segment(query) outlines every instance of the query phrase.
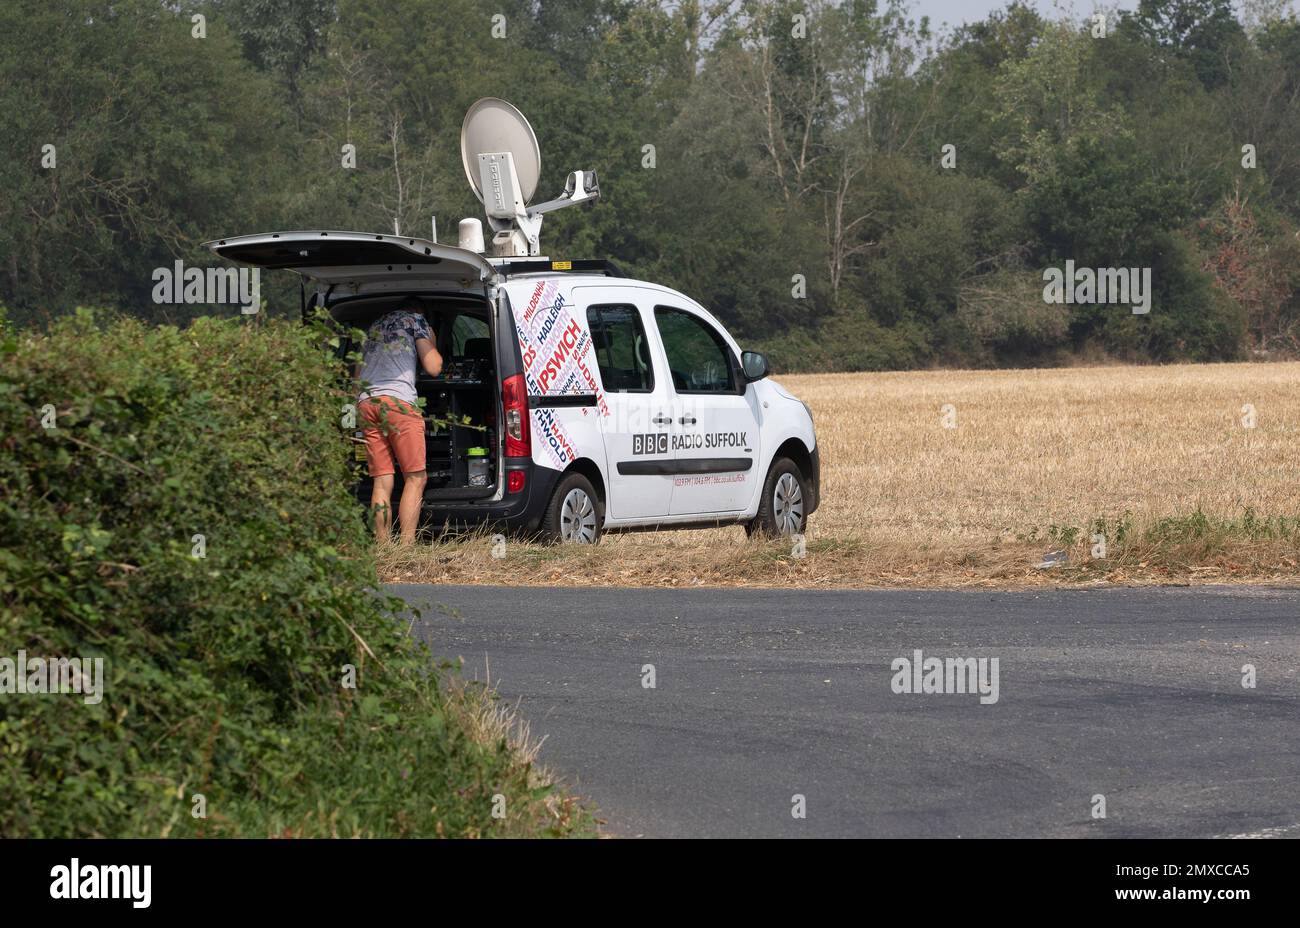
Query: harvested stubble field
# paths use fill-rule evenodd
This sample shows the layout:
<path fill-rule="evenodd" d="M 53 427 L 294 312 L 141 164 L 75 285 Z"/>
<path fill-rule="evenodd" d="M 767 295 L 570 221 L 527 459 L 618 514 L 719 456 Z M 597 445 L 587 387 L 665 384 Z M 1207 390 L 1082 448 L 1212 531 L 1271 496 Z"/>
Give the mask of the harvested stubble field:
<path fill-rule="evenodd" d="M 813 407 L 823 461 L 823 503 L 810 521 L 804 557 L 795 557 L 788 543 L 750 541 L 740 527 L 608 536 L 594 550 L 510 541 L 498 559 L 485 532 L 384 553 L 380 561 L 386 580 L 534 584 L 826 586 L 1016 586 L 1036 583 L 1298 581 L 1300 573 L 1300 363 L 1274 363 L 786 376 L 779 379 Z M 1036 566 L 1048 551 L 1066 551 L 1066 563 L 1045 570 Z M 1094 558 L 1094 533 L 1106 535 L 1105 558 Z"/>

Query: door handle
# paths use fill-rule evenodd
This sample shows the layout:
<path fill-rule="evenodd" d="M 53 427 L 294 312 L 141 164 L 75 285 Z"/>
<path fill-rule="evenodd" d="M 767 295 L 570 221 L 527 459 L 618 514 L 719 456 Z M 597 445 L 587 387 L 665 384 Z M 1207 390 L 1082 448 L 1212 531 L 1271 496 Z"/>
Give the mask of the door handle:
<path fill-rule="evenodd" d="M 683 425 L 694 425 L 697 421 L 695 417 L 691 416 L 684 416 L 678 421 Z"/>
<path fill-rule="evenodd" d="M 672 421 L 671 417 L 661 415 L 654 418 L 653 422 L 658 425 L 670 425 Z"/>

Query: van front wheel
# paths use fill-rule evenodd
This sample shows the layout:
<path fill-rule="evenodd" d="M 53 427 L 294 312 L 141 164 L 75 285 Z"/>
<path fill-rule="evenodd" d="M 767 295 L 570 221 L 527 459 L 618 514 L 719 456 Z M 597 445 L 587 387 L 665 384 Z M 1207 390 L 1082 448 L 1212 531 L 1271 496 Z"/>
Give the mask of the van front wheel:
<path fill-rule="evenodd" d="M 601 502 L 588 479 L 579 473 L 570 473 L 561 479 L 554 491 L 542 521 L 541 528 L 543 536 L 549 541 L 579 544 L 595 544 L 599 541 L 604 514 Z"/>
<path fill-rule="evenodd" d="M 772 464 L 763 486 L 759 509 L 755 519 L 746 524 L 746 533 L 751 536 L 755 534 L 770 537 L 787 537 L 804 532 L 807 522 L 807 503 L 810 497 L 806 481 L 797 465 L 788 458 L 777 458 Z"/>

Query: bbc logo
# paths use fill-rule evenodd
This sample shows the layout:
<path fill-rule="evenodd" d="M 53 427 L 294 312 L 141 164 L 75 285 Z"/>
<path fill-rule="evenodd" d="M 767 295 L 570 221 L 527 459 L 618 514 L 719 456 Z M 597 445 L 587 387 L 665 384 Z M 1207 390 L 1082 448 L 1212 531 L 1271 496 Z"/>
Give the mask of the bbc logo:
<path fill-rule="evenodd" d="M 668 441 L 669 437 L 667 433 L 634 433 L 633 437 L 633 448 L 632 453 L 635 455 L 664 454 L 668 452 Z"/>

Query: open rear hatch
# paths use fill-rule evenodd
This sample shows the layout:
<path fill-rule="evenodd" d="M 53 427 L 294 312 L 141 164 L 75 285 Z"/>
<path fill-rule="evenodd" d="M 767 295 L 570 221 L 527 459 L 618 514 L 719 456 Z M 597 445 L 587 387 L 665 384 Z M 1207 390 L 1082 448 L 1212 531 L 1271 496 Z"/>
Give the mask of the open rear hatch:
<path fill-rule="evenodd" d="M 490 279 L 495 271 L 483 256 L 467 250 L 422 239 L 360 232 L 302 230 L 240 236 L 203 243 L 214 253 L 231 261 L 267 269 L 289 269 L 328 287 L 361 287 L 368 283 L 414 279 L 443 281 L 452 289 L 469 289 Z"/>
<path fill-rule="evenodd" d="M 486 288 L 496 270 L 478 253 L 421 239 L 369 233 L 307 230 L 239 236 L 205 243 L 215 254 L 232 261 L 261 268 L 292 270 L 317 285 L 318 301 L 343 321 L 365 326 L 367 318 L 381 314 L 405 294 L 421 295 L 428 307 L 427 314 L 445 361 L 442 375 L 435 379 L 418 370 L 417 391 L 426 401 L 426 456 L 429 481 L 424 500 L 434 503 L 485 498 L 498 493 L 502 470 L 498 414 L 499 400 L 490 304 Z M 460 422 L 469 417 L 477 428 L 435 424 L 434 418 Z M 365 478 L 358 490 L 363 502 L 369 502 L 370 480 Z M 488 464 L 487 485 L 481 483 L 484 462 Z M 400 476 L 394 494 L 400 493 Z"/>

